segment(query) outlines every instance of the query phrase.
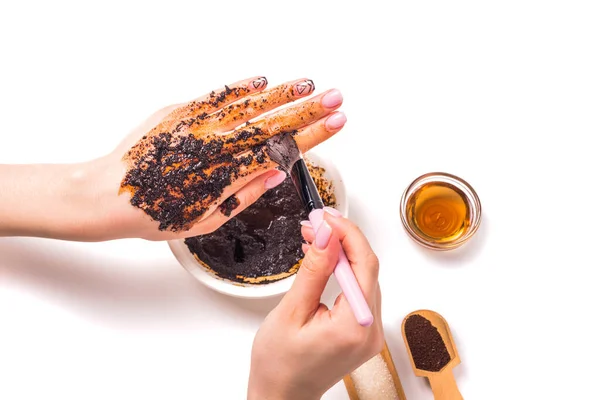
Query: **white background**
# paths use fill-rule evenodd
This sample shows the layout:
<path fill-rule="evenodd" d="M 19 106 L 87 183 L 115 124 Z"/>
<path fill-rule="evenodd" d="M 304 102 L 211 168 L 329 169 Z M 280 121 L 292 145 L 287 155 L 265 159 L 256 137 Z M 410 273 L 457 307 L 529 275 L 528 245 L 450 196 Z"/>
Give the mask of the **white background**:
<path fill-rule="evenodd" d="M 158 108 L 195 97 L 227 83 L 255 75 L 266 75 L 272 85 L 304 76 L 314 79 L 318 92 L 335 86 L 344 93 L 348 125 L 339 135 L 319 148 L 341 168 L 350 192 L 351 216 L 363 229 L 380 257 L 385 333 L 409 400 L 433 398 L 424 379 L 413 376 L 399 331 L 403 316 L 421 307 L 436 310 L 449 321 L 463 363 L 453 371 L 466 399 L 588 399 L 594 396 L 600 355 L 596 324 L 599 214 L 597 137 L 600 130 L 600 7 L 596 1 L 528 1 L 296 2 L 196 2 L 169 1 L 162 4 L 115 2 L 0 2 L 0 163 L 77 162 L 108 153 L 130 129 Z M 0 238 L 0 399 L 244 399 L 254 331 L 277 301 L 240 301 L 212 292 L 192 279 L 177 263 L 166 244 L 132 240 L 93 244 Z M 438 170 L 457 174 L 472 184 L 480 195 L 484 214 L 481 230 L 465 248 L 449 253 L 435 253 L 416 247 L 402 229 L 397 209 L 402 191 L 419 174 Z M 339 383 L 324 398 L 347 399 L 344 387 Z"/>

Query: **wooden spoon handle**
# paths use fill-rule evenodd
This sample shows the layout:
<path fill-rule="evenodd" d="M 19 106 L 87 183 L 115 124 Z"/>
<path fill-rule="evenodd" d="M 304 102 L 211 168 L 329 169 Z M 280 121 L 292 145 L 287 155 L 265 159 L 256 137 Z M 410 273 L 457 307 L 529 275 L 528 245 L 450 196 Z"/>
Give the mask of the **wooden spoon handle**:
<path fill-rule="evenodd" d="M 447 369 L 447 371 L 429 377 L 430 385 L 431 385 L 435 400 L 464 400 L 458 388 L 451 369 Z"/>

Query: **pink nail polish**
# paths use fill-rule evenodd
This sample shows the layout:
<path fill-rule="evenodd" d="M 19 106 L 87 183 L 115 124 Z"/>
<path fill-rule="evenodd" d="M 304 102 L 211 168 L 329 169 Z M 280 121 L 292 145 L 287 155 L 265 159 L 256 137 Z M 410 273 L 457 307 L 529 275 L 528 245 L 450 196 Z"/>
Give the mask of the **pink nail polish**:
<path fill-rule="evenodd" d="M 339 112 L 332 115 L 326 120 L 325 125 L 326 129 L 331 131 L 332 130 L 336 130 L 342 128 L 345 124 L 347 120 L 347 119 L 344 113 L 340 112 Z"/>
<path fill-rule="evenodd" d="M 285 180 L 287 176 L 285 172 L 281 171 L 277 171 L 277 173 L 273 175 L 272 175 L 265 180 L 265 187 L 266 189 L 270 189 L 274 188 L 279 185 Z"/>
<path fill-rule="evenodd" d="M 321 104 L 325 107 L 330 108 L 334 108 L 340 105 L 343 101 L 343 97 L 340 91 L 336 89 L 333 89 L 328 92 L 323 96 L 321 100 Z"/>
<path fill-rule="evenodd" d="M 301 225 L 305 227 L 312 228 L 312 223 L 311 225 L 310 221 L 309 221 L 304 220 L 300 222 L 300 226 Z"/>
<path fill-rule="evenodd" d="M 315 236 L 315 240 L 314 243 L 317 249 L 322 250 L 326 248 L 328 244 L 331 237 L 332 232 L 332 228 L 326 223 L 328 222 L 323 221 Z"/>
<path fill-rule="evenodd" d="M 338 217 L 342 217 L 342 213 L 337 210 L 337 209 L 330 207 L 324 207 L 323 210 L 332 216 L 338 218 Z"/>
<path fill-rule="evenodd" d="M 320 227 L 323 221 L 324 217 L 324 210 L 322 209 L 314 209 L 314 210 L 310 212 L 309 217 L 310 222 L 313 227 Z"/>
<path fill-rule="evenodd" d="M 312 80 L 308 79 L 301 81 L 294 84 L 293 85 L 293 94 L 296 96 L 306 96 L 310 94 L 315 90 L 315 86 Z"/>

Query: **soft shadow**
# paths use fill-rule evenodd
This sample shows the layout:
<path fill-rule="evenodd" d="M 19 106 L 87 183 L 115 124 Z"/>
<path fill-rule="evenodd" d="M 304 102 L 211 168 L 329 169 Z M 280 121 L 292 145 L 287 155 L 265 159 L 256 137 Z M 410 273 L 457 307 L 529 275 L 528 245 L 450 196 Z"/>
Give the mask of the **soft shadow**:
<path fill-rule="evenodd" d="M 285 294 L 281 294 L 267 298 L 236 298 L 227 296 L 223 294 L 215 293 L 222 297 L 223 302 L 230 304 L 232 307 L 236 307 L 262 318 L 263 320 L 279 303 Z"/>
<path fill-rule="evenodd" d="M 368 229 L 368 226 L 362 226 L 364 221 L 368 221 L 367 216 L 363 211 L 368 209 L 365 203 L 357 197 L 348 195 L 348 203 L 349 205 L 348 218 L 356 224 L 362 227 L 360 229 Z"/>
<path fill-rule="evenodd" d="M 404 342 L 401 330 L 402 320 L 395 322 L 391 328 L 386 326 L 385 329 L 385 336 L 388 347 L 394 361 L 395 366 L 401 381 L 408 380 L 410 376 L 414 375 L 411 364 Z"/>
<path fill-rule="evenodd" d="M 486 217 L 482 215 L 482 220 L 478 231 L 465 243 L 460 247 L 452 250 L 444 251 L 438 251 L 425 248 L 411 240 L 411 243 L 417 251 L 421 252 L 426 257 L 431 260 L 442 263 L 446 266 L 457 267 L 465 265 L 469 262 L 475 260 L 482 251 L 486 243 L 488 232 L 488 225 Z"/>
<path fill-rule="evenodd" d="M 461 386 L 461 382 L 465 382 L 468 378 L 467 379 L 468 373 L 467 360 L 463 356 L 460 349 L 464 349 L 464 347 L 460 337 L 455 333 L 457 332 L 451 329 L 452 336 L 455 343 L 456 349 L 461 361 L 462 362 L 453 369 L 453 373 L 456 381 L 459 388 L 459 390 Z"/>
<path fill-rule="evenodd" d="M 138 261 L 131 260 L 123 261 L 108 254 L 95 252 L 89 253 L 77 244 L 38 239 L 6 238 L 0 240 L 0 275 L 4 275 L 3 282 L 11 286 L 23 286 L 41 295 L 45 301 L 56 302 L 86 318 L 98 321 L 103 324 L 119 328 L 148 329 L 175 329 L 199 327 L 216 320 L 235 320 L 241 309 L 250 317 L 243 320 L 257 326 L 278 303 L 281 297 L 253 300 L 232 298 L 213 291 L 197 281 L 180 266 L 176 259 L 166 252 L 165 256 L 150 262 L 146 259 Z M 150 246 L 160 246 L 164 244 L 143 242 Z"/>

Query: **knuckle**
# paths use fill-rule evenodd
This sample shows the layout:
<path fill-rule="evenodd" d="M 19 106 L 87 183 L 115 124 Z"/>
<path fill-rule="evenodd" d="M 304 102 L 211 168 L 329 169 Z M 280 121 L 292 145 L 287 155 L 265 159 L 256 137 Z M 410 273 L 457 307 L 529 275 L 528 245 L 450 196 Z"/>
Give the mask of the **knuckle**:
<path fill-rule="evenodd" d="M 266 118 L 264 121 L 264 125 L 263 130 L 265 130 L 269 135 L 273 135 L 277 134 L 281 132 L 285 129 L 285 125 L 286 125 L 284 117 L 278 114 L 275 114 Z"/>
<path fill-rule="evenodd" d="M 364 346 L 368 338 L 368 331 L 361 327 L 357 329 L 350 329 L 346 330 L 343 336 L 340 341 L 346 349 L 355 349 Z"/>
<path fill-rule="evenodd" d="M 346 219 L 347 226 L 346 229 L 345 236 L 354 240 L 359 239 L 365 238 L 365 236 L 360 228 L 350 220 Z"/>
<path fill-rule="evenodd" d="M 365 262 L 371 270 L 372 270 L 377 273 L 379 273 L 380 266 L 380 262 L 378 256 L 372 251 L 366 255 L 365 258 Z"/>
<path fill-rule="evenodd" d="M 241 191 L 238 195 L 239 204 L 234 211 L 242 210 L 249 206 L 259 199 L 265 192 L 264 185 L 254 185 L 254 187 L 251 187 L 250 190 L 245 191 Z"/>
<path fill-rule="evenodd" d="M 356 236 L 363 236 L 362 230 L 353 222 L 345 217 L 345 220 L 347 224 L 347 235 Z"/>
<path fill-rule="evenodd" d="M 308 273 L 313 275 L 317 275 L 321 273 L 321 268 L 319 268 L 320 263 L 318 259 L 315 255 L 314 252 L 309 251 L 305 256 L 302 262 L 301 268 L 303 269 Z"/>

